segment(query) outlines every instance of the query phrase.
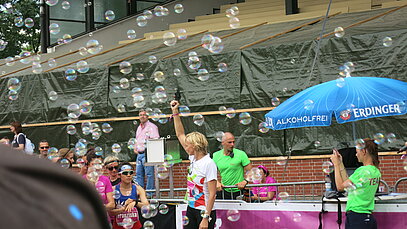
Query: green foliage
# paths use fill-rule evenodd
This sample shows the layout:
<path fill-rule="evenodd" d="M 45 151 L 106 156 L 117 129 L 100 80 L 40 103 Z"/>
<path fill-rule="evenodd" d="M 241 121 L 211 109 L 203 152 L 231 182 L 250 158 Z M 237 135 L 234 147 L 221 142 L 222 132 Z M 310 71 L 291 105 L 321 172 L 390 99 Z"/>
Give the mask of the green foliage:
<path fill-rule="evenodd" d="M 39 2 L 35 0 L 0 0 L 0 39 L 8 43 L 5 49 L 0 52 L 0 59 L 7 58 L 5 57 L 18 55 L 22 51 L 38 52 L 40 44 L 40 27 L 39 6 Z M 24 25 L 18 27 L 14 24 L 17 17 L 22 17 L 23 21 L 28 18 L 33 19 L 35 25 L 31 28 L 28 28 Z"/>

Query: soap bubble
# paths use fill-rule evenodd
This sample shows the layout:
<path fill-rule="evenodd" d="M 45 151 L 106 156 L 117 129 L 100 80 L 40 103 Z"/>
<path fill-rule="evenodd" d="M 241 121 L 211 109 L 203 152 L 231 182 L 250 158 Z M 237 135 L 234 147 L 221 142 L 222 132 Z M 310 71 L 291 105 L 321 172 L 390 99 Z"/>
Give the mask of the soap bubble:
<path fill-rule="evenodd" d="M 277 106 L 281 103 L 280 102 L 279 98 L 275 97 L 273 97 L 271 101 L 271 102 L 273 106 Z"/>
<path fill-rule="evenodd" d="M 204 122 L 204 118 L 201 114 L 197 114 L 193 116 L 193 120 L 194 124 L 196 124 L 198 126 L 202 126 Z"/>
<path fill-rule="evenodd" d="M 129 88 L 130 84 L 129 80 L 126 78 L 121 78 L 119 82 L 121 88 L 124 89 L 125 89 Z"/>
<path fill-rule="evenodd" d="M 67 129 L 67 133 L 70 135 L 72 135 L 76 134 L 76 129 L 74 125 L 68 125 L 66 129 Z"/>
<path fill-rule="evenodd" d="M 240 114 L 239 117 L 239 122 L 244 125 L 246 125 L 250 124 L 252 120 L 251 116 L 248 112 L 244 112 Z"/>
<path fill-rule="evenodd" d="M 335 28 L 334 32 L 336 37 L 340 38 L 344 36 L 345 34 L 345 32 L 343 28 L 342 27 L 339 27 Z"/>
<path fill-rule="evenodd" d="M 42 70 L 43 72 L 42 65 L 37 62 L 33 62 L 32 69 L 32 71 L 34 74 L 38 74 L 42 72 Z"/>
<path fill-rule="evenodd" d="M 19 79 L 17 78 L 10 78 L 7 83 L 8 89 L 11 91 L 16 91 L 20 90 L 21 87 L 21 83 Z"/>
<path fill-rule="evenodd" d="M 223 137 L 225 134 L 225 133 L 221 131 L 217 131 L 214 136 L 215 137 L 217 141 L 222 142 Z"/>
<path fill-rule="evenodd" d="M 114 190 L 113 193 L 113 198 L 115 199 L 119 199 L 121 195 L 119 190 Z"/>
<path fill-rule="evenodd" d="M 157 168 L 157 177 L 160 179 L 164 179 L 168 178 L 169 174 L 169 172 L 166 166 L 162 165 L 158 165 Z"/>
<path fill-rule="evenodd" d="M 302 221 L 302 215 L 299 213 L 294 213 L 292 218 L 294 222 L 298 222 L 297 223 Z"/>
<path fill-rule="evenodd" d="M 103 156 L 103 151 L 102 147 L 97 146 L 96 148 L 95 146 L 95 154 L 98 156 Z"/>
<path fill-rule="evenodd" d="M 80 73 L 87 73 L 89 70 L 89 66 L 87 62 L 82 60 L 82 61 L 77 62 L 76 67 L 77 65 L 77 71 Z"/>
<path fill-rule="evenodd" d="M 174 76 L 180 76 L 181 74 L 181 70 L 177 68 L 176 69 L 175 68 L 173 72 Z"/>
<path fill-rule="evenodd" d="M 85 160 L 82 158 L 78 158 L 76 161 L 76 163 L 79 169 L 80 168 L 81 168 L 85 166 Z"/>
<path fill-rule="evenodd" d="M 60 32 L 60 28 L 58 24 L 56 23 L 52 23 L 51 25 L 50 23 L 49 29 L 50 33 L 54 35 L 58 34 Z"/>
<path fill-rule="evenodd" d="M 117 111 L 120 113 L 122 113 L 126 111 L 125 105 L 123 104 L 118 104 L 117 107 Z"/>
<path fill-rule="evenodd" d="M 177 4 L 174 6 L 174 10 L 176 14 L 177 12 L 179 14 L 183 12 L 184 10 L 183 5 L 181 4 Z"/>
<path fill-rule="evenodd" d="M 228 67 L 226 63 L 219 63 L 218 66 L 218 71 L 222 73 L 227 71 L 228 69 Z"/>
<path fill-rule="evenodd" d="M 305 100 L 304 103 L 304 109 L 307 110 L 311 110 L 313 109 L 315 105 L 313 100 L 307 99 L 309 100 Z"/>
<path fill-rule="evenodd" d="M 193 70 L 199 69 L 200 65 L 201 67 L 201 62 L 199 58 L 200 57 L 195 56 L 197 57 L 189 57 L 188 62 L 187 61 L 188 67 L 191 69 L 195 69 Z"/>
<path fill-rule="evenodd" d="M 16 91 L 9 91 L 8 94 L 9 101 L 10 100 L 14 101 L 18 99 L 18 92 Z"/>
<path fill-rule="evenodd" d="M 149 63 L 153 64 L 157 63 L 158 60 L 156 56 L 151 55 L 150 57 L 149 55 Z"/>
<path fill-rule="evenodd" d="M 153 13 L 149 10 L 145 10 L 143 13 L 143 14 L 146 18 L 147 19 L 152 19 L 153 15 Z"/>
<path fill-rule="evenodd" d="M 72 42 L 72 38 L 70 34 L 64 34 L 62 38 L 63 39 L 63 43 L 66 44 L 71 43 Z"/>
<path fill-rule="evenodd" d="M 207 81 L 210 77 L 210 75 L 206 69 L 199 69 L 197 75 L 198 73 L 198 79 L 201 81 Z"/>
<path fill-rule="evenodd" d="M 120 72 L 124 74 L 128 74 L 131 73 L 132 69 L 132 67 L 131 63 L 127 62 L 128 61 L 125 61 L 121 62 L 119 66 Z"/>
<path fill-rule="evenodd" d="M 163 12 L 164 8 L 163 6 L 156 6 L 153 10 L 155 15 L 158 17 L 159 17 L 163 16 Z"/>
<path fill-rule="evenodd" d="M 379 145 L 384 143 L 386 140 L 384 134 L 380 133 L 376 133 L 373 137 L 374 138 L 374 142 Z"/>
<path fill-rule="evenodd" d="M 221 38 L 217 37 L 213 37 L 212 41 L 208 50 L 209 51 L 214 54 L 218 54 L 223 51 L 224 47 L 224 46 L 222 42 Z"/>
<path fill-rule="evenodd" d="M 143 225 L 143 228 L 146 229 L 154 229 L 154 225 L 152 221 L 145 221 Z"/>
<path fill-rule="evenodd" d="M 143 27 L 147 25 L 147 18 L 144 16 L 138 16 L 136 20 L 137 24 L 139 27 Z"/>
<path fill-rule="evenodd" d="M 70 161 L 68 159 L 64 158 L 59 162 L 59 163 L 62 168 L 68 169 L 71 165 Z"/>
<path fill-rule="evenodd" d="M 159 207 L 159 213 L 162 214 L 167 214 L 169 210 L 168 206 L 165 204 L 161 204 Z"/>
<path fill-rule="evenodd" d="M 392 46 L 393 42 L 392 38 L 390 37 L 385 37 L 383 40 L 383 46 L 388 47 Z"/>
<path fill-rule="evenodd" d="M 97 54 L 101 51 L 103 47 L 99 42 L 100 41 L 92 39 L 90 40 L 86 43 L 86 46 L 87 52 L 93 55 Z"/>
<path fill-rule="evenodd" d="M 178 40 L 183 40 L 187 39 L 188 35 L 187 37 L 187 31 L 184 29 L 178 29 L 177 32 L 177 36 Z"/>
<path fill-rule="evenodd" d="M 93 106 L 91 102 L 86 100 L 84 100 L 79 103 L 80 113 L 83 114 L 89 114 L 92 110 Z"/>
<path fill-rule="evenodd" d="M 228 109 L 224 106 L 221 106 L 217 109 L 219 110 L 221 115 L 226 115 L 226 110 Z"/>
<path fill-rule="evenodd" d="M 163 82 L 166 78 L 165 74 L 161 71 L 157 71 L 153 73 L 153 77 L 156 82 Z"/>
<path fill-rule="evenodd" d="M 176 44 L 177 40 L 177 39 L 176 35 L 172 32 L 167 32 L 165 33 L 164 33 L 163 37 L 163 41 L 166 46 L 174 46 Z"/>
<path fill-rule="evenodd" d="M 131 29 L 127 31 L 127 35 L 128 39 L 132 39 L 131 40 L 136 38 L 136 31 L 132 29 Z"/>
<path fill-rule="evenodd" d="M 181 116 L 185 115 L 190 113 L 190 111 L 189 107 L 184 105 L 180 105 L 179 108 L 179 112 Z"/>
<path fill-rule="evenodd" d="M 287 201 L 288 200 L 290 195 L 286 192 L 281 192 L 278 194 L 278 198 L 279 197 L 281 201 Z"/>
<path fill-rule="evenodd" d="M 15 60 L 13 57 L 7 57 L 5 60 L 7 66 L 13 66 L 15 63 L 14 59 Z M 0 46 L 2 41 L 3 40 L 0 40 Z M 1 51 L 2 51 L 1 47 L 0 50 Z"/>
<path fill-rule="evenodd" d="M 113 129 L 110 125 L 109 123 L 103 123 L 102 126 L 102 131 L 105 133 L 110 133 Z"/>
<path fill-rule="evenodd" d="M 162 14 L 162 16 L 168 16 L 169 15 L 169 11 L 168 8 L 163 7 Z"/>
<path fill-rule="evenodd" d="M 208 34 L 204 35 L 201 39 L 201 46 L 206 49 L 209 49 L 212 42 L 214 38 L 211 34 Z"/>
<path fill-rule="evenodd" d="M 344 87 L 346 83 L 345 84 L 345 79 L 342 77 L 338 77 L 340 78 L 336 79 L 336 84 L 339 88 L 343 88 Z"/>
<path fill-rule="evenodd" d="M 388 133 L 386 136 L 388 142 L 391 143 L 395 142 L 396 140 L 396 135 L 393 133 Z"/>
<path fill-rule="evenodd" d="M 334 168 L 334 166 L 332 162 L 330 161 L 324 161 L 322 164 L 322 169 L 324 173 L 329 174 L 332 172 L 333 172 Z"/>
<path fill-rule="evenodd" d="M 81 47 L 78 49 L 78 53 L 82 56 L 86 56 L 88 53 L 88 52 L 87 48 L 83 47 Z"/>
<path fill-rule="evenodd" d="M 285 166 L 287 163 L 287 157 L 281 156 L 280 156 L 276 158 L 276 164 L 281 166 Z"/>
<path fill-rule="evenodd" d="M 15 26 L 20 27 L 22 27 L 24 24 L 23 18 L 21 17 L 16 17 L 14 20 L 14 22 Z"/>
<path fill-rule="evenodd" d="M 233 29 L 239 28 L 240 26 L 240 21 L 237 17 L 233 17 L 229 19 L 229 26 Z"/>
<path fill-rule="evenodd" d="M 105 13 L 105 19 L 109 21 L 111 21 L 115 19 L 115 13 L 111 10 L 107 10 Z"/>
<path fill-rule="evenodd" d="M 61 7 L 65 10 L 68 10 L 70 7 L 70 3 L 67 1 L 63 1 L 61 5 L 63 6 Z"/>
<path fill-rule="evenodd" d="M 65 76 L 66 80 L 70 81 L 74 81 L 77 77 L 76 71 L 73 69 L 67 69 L 65 72 Z"/>
<path fill-rule="evenodd" d="M 57 63 L 55 59 L 51 58 L 48 60 L 48 64 L 50 68 L 53 68 L 57 66 Z"/>
<path fill-rule="evenodd" d="M 316 148 L 320 147 L 321 143 L 320 141 L 314 141 L 314 144 L 315 148 Z"/>
<path fill-rule="evenodd" d="M 235 109 L 233 108 L 227 108 L 226 110 L 226 114 L 227 118 L 231 119 L 235 117 L 236 115 Z"/>
<path fill-rule="evenodd" d="M 264 133 L 266 133 L 271 129 L 267 128 L 267 126 L 266 122 L 261 122 L 258 127 L 259 131 L 259 132 Z"/>
<path fill-rule="evenodd" d="M 185 226 L 189 224 L 189 218 L 187 216 L 183 216 L 182 219 L 183 225 Z"/>
<path fill-rule="evenodd" d="M 356 149 L 364 149 L 365 147 L 365 143 L 363 139 L 359 139 L 355 140 L 355 143 Z"/>
<path fill-rule="evenodd" d="M 73 103 L 69 105 L 68 104 L 67 110 L 68 116 L 72 118 L 77 118 L 81 115 L 80 110 L 80 108 L 78 104 Z"/>
<path fill-rule="evenodd" d="M 58 0 L 46 0 L 45 3 L 50 6 L 55 6 L 58 2 Z"/>
<path fill-rule="evenodd" d="M 136 79 L 140 81 L 144 80 L 145 79 L 145 75 L 142 73 L 136 73 Z"/>
<path fill-rule="evenodd" d="M 53 101 L 57 100 L 58 96 L 57 92 L 53 91 L 50 91 L 48 94 L 48 98 L 52 101 Z"/>
<path fill-rule="evenodd" d="M 118 153 L 121 151 L 121 146 L 119 144 L 115 143 L 114 143 L 111 148 L 112 148 L 112 152 L 117 154 Z"/>
<path fill-rule="evenodd" d="M 234 209 L 232 210 L 228 210 L 227 213 L 227 219 L 230 221 L 235 222 L 239 220 L 240 218 L 240 212 L 238 210 Z"/>
<path fill-rule="evenodd" d="M 31 18 L 26 18 L 24 21 L 26 27 L 28 28 L 32 28 L 34 25 L 34 20 Z"/>

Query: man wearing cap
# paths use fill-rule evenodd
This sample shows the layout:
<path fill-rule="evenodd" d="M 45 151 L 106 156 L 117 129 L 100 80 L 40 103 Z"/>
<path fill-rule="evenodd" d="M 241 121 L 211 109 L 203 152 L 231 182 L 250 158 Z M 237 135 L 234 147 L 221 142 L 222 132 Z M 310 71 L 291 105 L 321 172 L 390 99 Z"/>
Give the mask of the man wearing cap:
<path fill-rule="evenodd" d="M 221 179 L 218 180 L 217 185 L 217 199 L 234 199 L 241 194 L 240 190 L 244 188 L 248 183 L 248 181 L 244 179 L 244 175 L 245 171 L 251 170 L 252 166 L 249 159 L 247 155 L 244 151 L 234 148 L 235 138 L 233 134 L 227 131 L 222 138 L 222 143 L 223 149 L 218 151 L 213 154 L 213 159 L 217 166 L 220 173 Z M 239 188 L 223 188 L 223 186 L 228 186 L 230 185 L 237 185 Z"/>
<path fill-rule="evenodd" d="M 137 154 L 136 165 L 136 180 L 138 184 L 142 187 L 147 189 L 147 190 L 155 188 L 154 181 L 154 166 L 144 166 L 146 160 L 145 156 L 146 150 L 146 143 L 148 139 L 156 139 L 160 137 L 157 126 L 149 121 L 147 113 L 145 110 L 139 110 L 139 116 L 140 124 L 137 129 L 136 134 L 136 144 L 133 151 Z M 145 185 L 144 179 L 145 175 L 147 175 L 147 184 L 145 188 L 144 183 Z M 151 192 L 146 194 L 149 198 L 154 194 Z"/>

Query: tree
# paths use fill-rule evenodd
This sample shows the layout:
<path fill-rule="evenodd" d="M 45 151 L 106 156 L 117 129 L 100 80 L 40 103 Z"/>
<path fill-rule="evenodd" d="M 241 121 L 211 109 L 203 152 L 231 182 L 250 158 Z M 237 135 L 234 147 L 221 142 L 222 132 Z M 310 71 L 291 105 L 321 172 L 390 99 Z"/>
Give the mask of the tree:
<path fill-rule="evenodd" d="M 3 3 L 4 0 L 0 0 L 0 59 L 6 58 L 6 57 L 18 55 L 23 51 L 38 52 L 40 44 L 39 4 L 39 0 L 7 0 Z M 2 41 L 3 39 L 3 48 L 5 43 L 8 43 L 2 51 Z M 34 25 L 31 27 L 30 18 Z"/>

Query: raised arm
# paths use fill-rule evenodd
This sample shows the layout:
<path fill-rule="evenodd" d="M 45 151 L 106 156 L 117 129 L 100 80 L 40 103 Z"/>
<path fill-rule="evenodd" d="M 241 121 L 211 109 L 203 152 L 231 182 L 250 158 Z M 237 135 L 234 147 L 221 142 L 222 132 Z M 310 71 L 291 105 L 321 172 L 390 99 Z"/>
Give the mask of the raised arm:
<path fill-rule="evenodd" d="M 179 102 L 174 100 L 170 103 L 173 115 L 172 116 L 174 120 L 174 126 L 176 133 L 176 135 L 179 141 L 185 150 L 186 147 L 185 138 L 185 133 L 183 125 L 181 119 L 179 115 L 178 106 L 179 108 Z"/>
<path fill-rule="evenodd" d="M 342 157 L 336 149 L 334 149 L 331 158 L 330 158 L 334 165 L 335 183 L 338 191 L 343 191 L 349 183 L 351 181 L 349 181 L 347 173 L 342 161 Z"/>

